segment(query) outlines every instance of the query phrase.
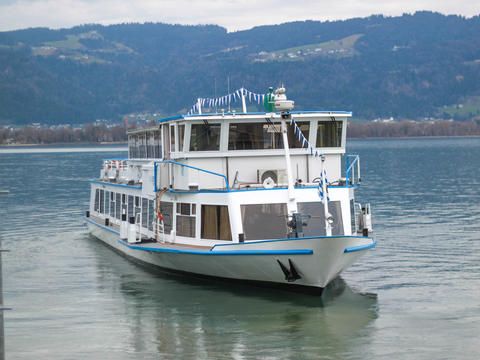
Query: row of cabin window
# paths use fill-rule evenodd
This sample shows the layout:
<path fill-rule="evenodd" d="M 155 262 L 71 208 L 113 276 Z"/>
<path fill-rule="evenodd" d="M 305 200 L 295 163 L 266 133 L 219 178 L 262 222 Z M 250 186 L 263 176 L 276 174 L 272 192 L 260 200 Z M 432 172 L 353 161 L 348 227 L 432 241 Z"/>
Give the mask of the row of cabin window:
<path fill-rule="evenodd" d="M 279 123 L 230 123 L 228 149 L 232 150 L 283 149 L 283 140 Z M 220 147 L 220 140 L 221 124 L 192 124 L 189 151 L 218 151 Z M 130 158 L 162 158 L 162 144 L 159 131 L 129 136 L 129 150 Z M 316 147 L 340 147 L 342 138 L 342 122 L 331 121 L 318 122 Z M 295 136 L 293 126 L 289 125 L 286 129 L 290 148 L 303 148 L 304 144 Z M 305 138 L 309 138 L 310 122 L 297 122 Z M 185 125 L 181 124 L 177 127 L 179 143 L 184 145 Z M 175 150 L 175 127 L 171 126 L 170 131 L 171 147 Z"/>
<path fill-rule="evenodd" d="M 101 189 L 96 189 L 94 207 L 94 211 L 120 220 L 124 210 L 127 218 L 134 217 L 137 223 L 138 214 L 141 214 L 140 218 L 141 226 L 153 231 L 155 218 L 154 201 L 141 197 L 112 192 Z M 201 205 L 201 238 L 206 239 L 232 241 L 228 210 L 228 206 L 218 205 Z M 184 203 L 177 203 L 176 208 L 176 231 L 177 235 L 182 236 L 196 238 L 196 204 Z M 160 213 L 162 214 L 164 223 L 164 232 L 168 234 L 171 232 L 173 221 L 173 202 L 160 202 Z"/>
<path fill-rule="evenodd" d="M 96 189 L 95 196 L 94 211 L 120 220 L 123 213 L 127 214 L 127 219 L 134 216 L 136 220 L 139 216 L 142 227 L 153 230 L 153 222 L 155 218 L 154 201 L 142 197 L 113 192 L 100 189 Z"/>
<path fill-rule="evenodd" d="M 128 143 L 129 149 L 130 158 L 162 158 L 162 143 L 160 134 L 159 130 L 147 133 L 130 135 Z"/>
<path fill-rule="evenodd" d="M 228 150 L 246 150 L 269 149 L 284 149 L 283 140 L 280 123 L 234 123 L 229 125 L 229 135 Z M 190 151 L 215 151 L 220 149 L 220 138 L 221 124 L 191 124 Z M 316 147 L 340 147 L 342 138 L 342 122 L 331 121 L 327 122 L 318 122 Z M 288 141 L 291 148 L 302 148 L 306 145 L 295 135 L 293 126 L 288 125 L 287 130 Z M 305 138 L 309 139 L 310 127 L 310 122 L 298 122 L 297 124 L 301 130 Z"/>

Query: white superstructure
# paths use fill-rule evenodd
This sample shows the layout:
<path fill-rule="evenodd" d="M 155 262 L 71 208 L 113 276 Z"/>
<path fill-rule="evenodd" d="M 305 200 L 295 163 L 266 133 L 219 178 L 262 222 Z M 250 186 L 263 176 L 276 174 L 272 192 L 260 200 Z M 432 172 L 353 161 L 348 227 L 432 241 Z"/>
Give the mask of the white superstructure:
<path fill-rule="evenodd" d="M 87 221 L 90 232 L 96 237 L 129 256 L 164 269 L 206 276 L 264 283 L 268 285 L 286 285 L 296 289 L 319 292 L 335 277 L 367 250 L 375 246 L 375 241 L 367 235 L 371 230 L 370 207 L 354 203 L 354 192 L 360 180 L 359 157 L 345 154 L 347 120 L 352 114 L 347 112 L 291 111 L 294 103 L 286 98 L 284 88 L 261 97 L 272 112 L 246 113 L 246 100 L 260 101 L 260 95 L 241 89 L 232 94 L 241 101 L 243 112 L 218 110 L 206 114 L 201 107 L 224 105 L 220 99 L 199 99 L 191 113 L 161 120 L 157 126 L 128 132 L 129 158 L 105 160 L 99 178 L 91 181 L 91 198 Z"/>

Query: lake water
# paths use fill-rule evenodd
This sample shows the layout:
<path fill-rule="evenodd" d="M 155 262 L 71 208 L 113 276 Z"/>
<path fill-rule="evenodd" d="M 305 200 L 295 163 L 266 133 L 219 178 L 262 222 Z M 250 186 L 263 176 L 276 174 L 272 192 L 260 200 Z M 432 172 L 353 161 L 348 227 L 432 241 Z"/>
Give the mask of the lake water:
<path fill-rule="evenodd" d="M 4 247 L 12 251 L 3 254 L 4 303 L 14 309 L 5 313 L 6 358 L 18 359 L 375 359 L 479 359 L 480 352 L 480 138 L 447 138 L 443 139 L 351 140 L 348 151 L 361 155 L 363 184 L 358 193 L 359 200 L 372 202 L 377 247 L 349 269 L 326 290 L 322 298 L 246 287 L 227 288 L 218 284 L 188 280 L 154 272 L 130 262 L 88 236 L 82 217 L 88 204 L 89 192 L 88 179 L 98 176 L 102 158 L 126 156 L 122 148 L 79 148 L 33 149 L 18 151 L 0 149 L 0 189 L 10 189 L 10 195 L 0 197 L 1 235 Z"/>

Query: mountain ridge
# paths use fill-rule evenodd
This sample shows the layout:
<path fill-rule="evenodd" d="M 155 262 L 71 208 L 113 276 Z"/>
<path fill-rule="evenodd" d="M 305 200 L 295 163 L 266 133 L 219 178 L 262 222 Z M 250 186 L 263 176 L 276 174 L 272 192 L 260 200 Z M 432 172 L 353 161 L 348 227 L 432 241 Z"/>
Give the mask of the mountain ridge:
<path fill-rule="evenodd" d="M 480 16 L 469 18 L 428 12 L 418 12 L 412 15 L 393 17 L 375 16 L 328 22 L 306 21 L 260 26 L 232 33 L 217 25 L 173 25 L 158 23 L 104 25 L 88 24 L 66 29 L 33 28 L 0 33 L 0 123 L 21 124 L 33 122 L 52 123 L 71 123 L 88 122 L 100 118 L 116 120 L 129 113 L 152 112 L 168 115 L 188 110 L 197 97 L 213 97 L 227 92 L 227 77 L 232 90 L 243 86 L 262 93 L 271 85 L 286 84 L 289 97 L 295 100 L 298 109 L 352 110 L 356 116 L 368 119 L 387 117 L 420 119 L 427 117 L 469 119 L 480 115 Z M 468 102 L 469 113 L 460 106 Z"/>

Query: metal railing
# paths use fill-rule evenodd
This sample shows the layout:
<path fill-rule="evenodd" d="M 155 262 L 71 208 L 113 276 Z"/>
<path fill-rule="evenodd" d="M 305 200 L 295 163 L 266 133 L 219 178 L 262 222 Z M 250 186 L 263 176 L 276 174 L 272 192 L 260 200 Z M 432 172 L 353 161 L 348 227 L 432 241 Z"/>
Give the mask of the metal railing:
<path fill-rule="evenodd" d="M 359 184 L 361 182 L 360 163 L 360 159 L 359 155 L 355 155 L 351 154 L 345 156 L 345 163 L 346 173 L 345 171 L 346 185 L 348 185 L 346 186 Z"/>
<path fill-rule="evenodd" d="M 211 175 L 223 178 L 225 185 L 225 191 L 230 191 L 230 187 L 226 175 L 218 173 L 197 167 L 189 165 L 174 161 L 175 160 L 165 160 L 163 161 L 155 162 L 154 175 L 154 191 L 156 192 L 158 191 L 157 186 L 157 170 L 158 168 L 157 164 L 170 164 L 174 166 L 179 166 L 190 169 L 205 173 Z"/>

